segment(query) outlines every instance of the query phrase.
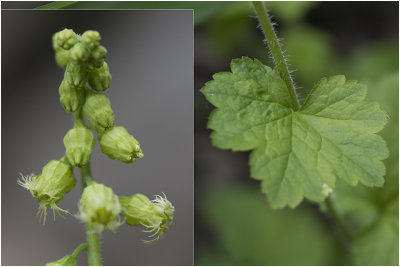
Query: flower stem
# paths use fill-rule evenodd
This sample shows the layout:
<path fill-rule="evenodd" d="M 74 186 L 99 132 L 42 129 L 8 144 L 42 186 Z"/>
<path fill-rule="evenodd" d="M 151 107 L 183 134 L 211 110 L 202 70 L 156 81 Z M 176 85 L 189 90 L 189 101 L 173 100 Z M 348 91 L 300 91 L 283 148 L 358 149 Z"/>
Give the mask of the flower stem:
<path fill-rule="evenodd" d="M 90 266 L 101 266 L 101 257 L 99 241 L 99 236 L 92 228 L 89 224 L 86 224 L 86 228 L 88 257 L 88 261 Z M 87 165 L 80 170 L 82 183 L 82 190 L 84 190 L 92 181 L 91 169 L 90 164 L 90 160 Z M 74 113 L 74 117 L 75 125 L 80 125 L 84 126 L 82 114 L 80 109 Z"/>
<path fill-rule="evenodd" d="M 339 214 L 332 201 L 330 196 L 329 196 L 325 199 L 325 203 L 328 211 L 330 215 L 340 230 L 347 241 L 351 241 L 353 238 L 353 236 L 350 230 L 346 225 Z"/>
<path fill-rule="evenodd" d="M 295 90 L 294 84 L 291 76 L 282 50 L 269 16 L 263 2 L 257 1 L 252 1 L 253 5 L 260 23 L 263 32 L 266 38 L 270 51 L 278 72 L 280 76 L 284 81 L 288 89 L 289 94 L 291 98 L 292 109 L 296 112 L 299 108 L 299 103 L 296 95 Z"/>
<path fill-rule="evenodd" d="M 89 265 L 92 266 L 100 266 L 101 264 L 101 258 L 99 240 L 99 236 L 92 228 L 88 223 L 86 226 L 86 230 L 88 249 L 88 257 Z M 91 176 L 90 161 L 86 166 L 81 169 L 81 173 L 82 185 L 83 189 L 89 184 L 92 182 Z"/>

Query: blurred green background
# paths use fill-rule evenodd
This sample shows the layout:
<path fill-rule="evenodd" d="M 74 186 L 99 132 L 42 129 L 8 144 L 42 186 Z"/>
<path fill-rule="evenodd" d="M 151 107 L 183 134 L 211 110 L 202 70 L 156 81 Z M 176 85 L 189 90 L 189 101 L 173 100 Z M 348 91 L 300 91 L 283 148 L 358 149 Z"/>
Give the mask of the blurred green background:
<path fill-rule="evenodd" d="M 334 203 L 354 235 L 354 242 L 348 244 L 323 207 L 306 201 L 294 210 L 288 209 L 273 211 L 260 191 L 259 182 L 249 178 L 248 153 L 235 153 L 212 147 L 209 137 L 210 132 L 206 127 L 208 116 L 213 108 L 198 91 L 217 72 L 228 71 L 231 59 L 246 56 L 259 59 L 265 64 L 273 66 L 249 2 L 117 2 L 104 2 L 52 3 L 44 8 L 58 8 L 63 6 L 67 8 L 130 9 L 148 8 L 153 9 L 194 9 L 195 37 L 195 89 L 194 98 L 195 122 L 195 265 L 398 265 L 399 237 L 398 211 L 399 135 L 398 129 L 399 49 L 398 43 L 399 21 L 399 2 L 265 2 L 277 24 L 278 35 L 282 40 L 302 101 L 320 78 L 344 73 L 349 80 L 357 80 L 367 85 L 369 98 L 380 103 L 390 119 L 384 130 L 380 133 L 387 142 L 391 156 L 385 161 L 387 171 L 385 187 L 378 189 L 371 189 L 360 186 L 353 188 L 339 182 L 333 196 Z"/>

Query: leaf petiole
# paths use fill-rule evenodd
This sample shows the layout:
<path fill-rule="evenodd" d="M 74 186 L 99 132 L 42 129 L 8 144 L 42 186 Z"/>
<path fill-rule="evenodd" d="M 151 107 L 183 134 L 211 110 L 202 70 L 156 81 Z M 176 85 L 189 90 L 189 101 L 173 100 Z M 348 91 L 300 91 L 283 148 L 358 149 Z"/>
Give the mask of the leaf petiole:
<path fill-rule="evenodd" d="M 262 30 L 265 36 L 273 59 L 280 77 L 283 79 L 288 89 L 291 100 L 292 109 L 296 112 L 299 108 L 299 104 L 295 90 L 294 83 L 289 71 L 282 49 L 274 30 L 270 19 L 267 11 L 263 3 L 259 1 L 252 1 L 253 5 L 260 23 Z"/>

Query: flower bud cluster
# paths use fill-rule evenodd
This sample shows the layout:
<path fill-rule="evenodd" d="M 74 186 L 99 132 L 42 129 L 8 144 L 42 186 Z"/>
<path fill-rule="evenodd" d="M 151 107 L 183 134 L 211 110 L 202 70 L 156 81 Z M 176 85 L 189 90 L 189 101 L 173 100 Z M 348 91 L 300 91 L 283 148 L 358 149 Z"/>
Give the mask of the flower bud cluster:
<path fill-rule="evenodd" d="M 100 139 L 101 151 L 113 159 L 117 159 L 123 162 L 128 163 L 134 162 L 138 158 L 143 157 L 143 152 L 140 147 L 139 142 L 131 135 L 127 131 L 124 127 L 118 126 L 114 126 L 114 114 L 109 99 L 104 95 L 100 93 L 109 88 L 111 80 L 108 64 L 104 61 L 107 51 L 100 43 L 101 37 L 97 31 L 87 31 L 81 36 L 76 34 L 71 30 L 65 29 L 53 35 L 53 45 L 56 55 L 57 64 L 66 68 L 64 79 L 59 88 L 61 104 L 67 112 L 78 112 L 81 110 L 84 117 L 90 121 L 90 125 L 98 134 Z M 86 159 L 92 153 L 74 150 L 67 148 L 76 145 L 68 145 L 72 138 L 67 138 L 63 140 L 67 149 L 67 157 L 75 167 L 81 167 L 86 165 Z M 92 147 L 90 143 L 86 143 L 85 149 Z M 95 91 L 97 92 L 92 92 L 89 88 Z M 80 140 L 90 140 L 85 138 Z"/>
<path fill-rule="evenodd" d="M 64 29 L 54 35 L 52 40 L 57 64 L 65 69 L 64 79 L 59 87 L 60 101 L 66 112 L 74 112 L 75 126 L 67 132 L 63 140 L 66 151 L 65 156 L 58 160 L 52 160 L 45 165 L 40 175 L 34 175 L 22 176 L 18 181 L 19 185 L 30 191 L 31 195 L 38 199 L 40 217 L 45 222 L 48 208 L 53 209 L 53 214 L 62 212 L 69 213 L 55 205 L 76 185 L 73 168 L 82 168 L 88 165 L 96 142 L 90 127 L 97 132 L 102 152 L 112 158 L 126 163 L 130 163 L 143 156 L 143 152 L 138 141 L 123 127 L 114 125 L 114 114 L 109 100 L 102 92 L 110 86 L 111 76 L 108 66 L 104 59 L 108 52 L 100 43 L 101 37 L 97 31 L 86 31 L 81 37 L 69 29 Z M 121 214 L 129 225 L 146 227 L 145 232 L 152 232 L 153 239 L 145 242 L 150 243 L 157 241 L 165 234 L 173 220 L 174 212 L 174 207 L 165 197 L 157 196 L 154 200 L 150 200 L 144 195 L 138 194 L 127 197 L 117 197 L 111 188 L 82 177 L 86 184 L 79 203 L 79 218 L 87 224 L 89 230 L 99 233 L 107 229 L 115 231 L 121 223 L 120 216 Z M 76 256 L 83 247 L 71 254 L 47 265 L 76 265 Z M 90 121 L 89 129 L 84 125 L 83 117 Z"/>
<path fill-rule="evenodd" d="M 91 88 L 96 91 L 104 91 L 110 86 L 111 76 L 107 63 L 104 61 L 107 51 L 100 43 L 101 37 L 97 31 L 86 31 L 81 37 L 69 29 L 65 29 L 53 35 L 53 47 L 55 51 L 55 56 L 57 64 L 66 69 L 63 82 L 60 86 L 60 102 L 67 112 L 76 112 L 84 104 L 84 96 L 88 81 Z"/>
<path fill-rule="evenodd" d="M 136 194 L 129 197 L 119 197 L 119 200 L 122 207 L 122 213 L 128 225 L 137 226 L 143 226 L 146 228 L 145 232 L 150 232 L 154 233 L 149 237 L 155 237 L 152 240 L 144 241 L 146 243 L 152 243 L 158 241 L 167 231 L 173 220 L 174 212 L 174 208 L 164 195 L 163 197 L 157 195 L 154 200 L 150 201 L 148 197 L 142 194 Z"/>

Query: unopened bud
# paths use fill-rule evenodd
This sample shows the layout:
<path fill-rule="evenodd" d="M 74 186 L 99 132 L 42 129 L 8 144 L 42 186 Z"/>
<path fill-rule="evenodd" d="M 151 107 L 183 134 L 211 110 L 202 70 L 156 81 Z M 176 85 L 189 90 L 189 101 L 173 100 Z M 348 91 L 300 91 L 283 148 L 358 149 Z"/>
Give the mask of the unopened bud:
<path fill-rule="evenodd" d="M 62 199 L 65 193 L 69 192 L 74 187 L 76 182 L 71 168 L 68 164 L 61 161 L 51 160 L 43 169 L 41 174 L 37 176 L 31 175 L 25 176 L 21 175 L 21 177 L 18 181 L 19 185 L 29 190 L 33 197 L 37 198 L 40 204 L 38 213 L 41 219 L 44 215 L 43 224 L 45 223 L 47 212 L 47 208 L 52 208 L 55 217 L 55 211 L 60 212 L 60 211 L 68 213 L 67 211 L 63 210 L 55 204 Z"/>
<path fill-rule="evenodd" d="M 68 51 L 62 50 L 58 50 L 57 52 L 56 50 L 55 57 L 56 62 L 60 67 L 65 68 L 67 66 L 70 61 L 70 56 Z"/>
<path fill-rule="evenodd" d="M 65 136 L 63 140 L 66 150 L 66 155 L 69 161 L 74 167 L 79 168 L 86 166 L 90 159 L 94 145 L 95 145 L 95 141 L 93 133 L 89 130 L 83 127 L 78 127 L 69 130 Z"/>
<path fill-rule="evenodd" d="M 84 88 L 86 84 L 87 80 L 88 70 L 86 66 L 78 64 L 73 64 L 71 61 L 67 66 L 64 78 L 72 88 L 80 90 Z"/>
<path fill-rule="evenodd" d="M 114 194 L 112 189 L 102 184 L 99 184 L 95 182 L 91 182 L 83 191 L 79 206 L 80 213 L 78 216 L 81 220 L 89 225 L 95 232 L 100 233 L 104 230 L 107 229 L 115 231 L 121 223 L 118 216 L 121 210 L 121 207 L 118 200 L 118 197 Z"/>
<path fill-rule="evenodd" d="M 152 243 L 159 240 L 167 231 L 173 220 L 174 212 L 174 208 L 171 203 L 166 197 L 156 196 L 154 200 L 150 201 L 144 194 L 136 194 L 129 197 L 118 197 L 122 208 L 122 214 L 128 224 L 134 226 L 143 226 L 146 228 L 145 232 L 154 232 L 150 237 L 156 236 L 155 238 L 149 241 L 143 241 L 146 243 Z"/>
<path fill-rule="evenodd" d="M 93 48 L 92 56 L 94 60 L 94 65 L 96 68 L 100 68 L 103 64 L 105 56 L 106 58 L 107 52 L 107 51 L 105 47 L 100 45 L 94 49 Z"/>
<path fill-rule="evenodd" d="M 90 49 L 93 49 L 99 46 L 99 43 L 101 39 L 99 32 L 90 30 L 85 32 L 84 32 L 82 36 L 82 42 L 86 44 Z"/>
<path fill-rule="evenodd" d="M 74 112 L 78 110 L 81 106 L 85 100 L 85 94 L 84 90 L 79 90 L 72 88 L 69 84 L 69 83 L 64 80 L 63 80 L 59 88 L 60 100 L 61 103 L 64 108 L 67 112 Z"/>
<path fill-rule="evenodd" d="M 57 36 L 57 42 L 58 46 L 62 47 L 63 49 L 68 50 L 74 46 L 77 42 L 77 37 L 73 30 L 69 29 L 64 29 L 56 34 Z"/>
<path fill-rule="evenodd" d="M 55 59 L 57 64 L 61 67 L 65 68 L 70 60 L 69 55 L 69 51 L 67 51 L 60 47 L 57 43 L 57 34 L 54 34 L 52 40 L 53 48 L 55 52 Z"/>
<path fill-rule="evenodd" d="M 77 43 L 70 51 L 70 60 L 76 64 L 80 64 L 85 63 L 88 61 L 90 54 L 90 53 L 88 49 L 85 45 L 81 43 Z"/>
<path fill-rule="evenodd" d="M 104 128 L 104 129 L 112 127 L 114 124 L 114 114 L 111 108 L 110 100 L 104 95 L 100 94 L 94 93 L 87 91 L 86 100 L 82 108 L 83 114 L 85 118 L 87 118 L 95 129 L 99 128 Z"/>
<path fill-rule="evenodd" d="M 138 158 L 143 158 L 143 152 L 138 141 L 131 135 L 127 131 L 124 127 L 116 126 L 106 130 L 100 139 L 101 151 L 110 157 L 110 158 L 119 160 L 123 162 L 128 163 L 134 162 Z"/>
<path fill-rule="evenodd" d="M 108 65 L 105 61 L 102 66 L 102 67 L 98 68 L 94 68 L 93 70 L 89 72 L 88 77 L 88 82 L 91 88 L 96 91 L 103 91 L 109 88 L 111 80 L 111 74 L 110 74 Z"/>

